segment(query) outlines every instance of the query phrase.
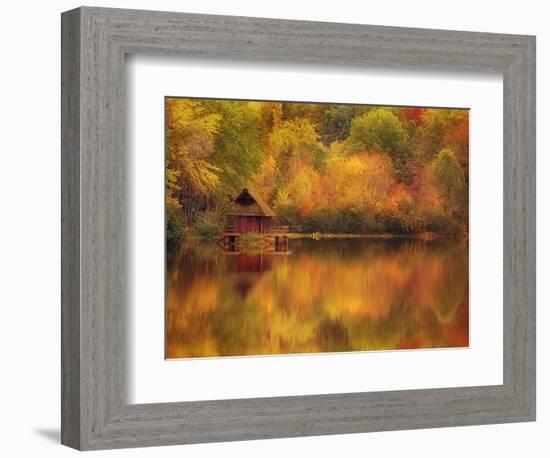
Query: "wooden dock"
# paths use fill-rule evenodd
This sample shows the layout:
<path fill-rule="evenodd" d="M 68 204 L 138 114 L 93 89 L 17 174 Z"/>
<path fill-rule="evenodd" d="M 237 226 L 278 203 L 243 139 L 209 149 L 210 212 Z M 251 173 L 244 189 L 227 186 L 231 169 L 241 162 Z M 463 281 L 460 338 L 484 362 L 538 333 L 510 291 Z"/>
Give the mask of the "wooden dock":
<path fill-rule="evenodd" d="M 274 225 L 266 228 L 264 232 L 246 232 L 246 235 L 253 234 L 261 235 L 261 243 L 267 248 L 272 248 L 276 251 L 284 252 L 288 251 L 289 227 L 287 226 L 278 226 Z M 217 240 L 217 244 L 228 251 L 237 251 L 239 240 L 245 233 L 239 231 L 235 225 L 226 225 L 222 237 Z"/>

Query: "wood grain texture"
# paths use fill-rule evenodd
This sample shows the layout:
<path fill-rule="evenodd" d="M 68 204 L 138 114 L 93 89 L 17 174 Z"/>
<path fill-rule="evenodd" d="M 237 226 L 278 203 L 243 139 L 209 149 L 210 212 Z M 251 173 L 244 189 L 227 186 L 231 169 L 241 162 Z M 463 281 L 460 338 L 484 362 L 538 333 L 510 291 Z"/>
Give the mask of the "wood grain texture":
<path fill-rule="evenodd" d="M 77 10 L 65 14 L 62 22 L 61 39 L 61 91 L 62 95 L 61 106 L 62 125 L 61 138 L 61 236 L 62 240 L 61 247 L 62 264 L 61 277 L 62 324 L 61 329 L 61 403 L 62 416 L 61 431 L 61 442 L 78 449 L 80 432 L 80 330 L 80 291 L 79 270 L 80 266 L 79 243 L 80 223 L 79 190 L 80 172 L 79 160 L 80 140 L 80 16 Z"/>
<path fill-rule="evenodd" d="M 535 38 L 526 36 L 218 16 L 83 7 L 62 15 L 62 175 L 62 272 L 62 391 L 63 443 L 80 450 L 268 438 L 525 421 L 535 419 Z M 377 66 L 460 71 L 498 72 L 504 74 L 504 385 L 492 386 L 287 397 L 158 404 L 129 405 L 126 398 L 125 346 L 127 298 L 126 195 L 127 152 L 125 146 L 126 113 L 124 58 L 128 53 L 171 54 L 187 57 L 257 61 L 303 65 Z"/>

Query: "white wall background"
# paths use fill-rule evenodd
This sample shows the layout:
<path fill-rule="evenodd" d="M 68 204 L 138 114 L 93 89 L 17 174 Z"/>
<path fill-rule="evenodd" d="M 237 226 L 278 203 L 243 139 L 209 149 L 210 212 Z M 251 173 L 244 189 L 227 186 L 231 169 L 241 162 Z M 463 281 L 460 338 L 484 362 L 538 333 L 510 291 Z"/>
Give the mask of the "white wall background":
<path fill-rule="evenodd" d="M 60 92 L 60 12 L 80 5 L 74 1 L 56 0 L 52 2 L 27 1 L 4 3 L 0 20 L 0 36 L 2 63 L 0 75 L 0 207 L 2 216 L 0 230 L 0 345 L 2 361 L 0 380 L 0 453 L 4 456 L 74 456 L 77 452 L 59 445 L 60 301 L 60 160 L 59 156 Z M 345 454 L 369 456 L 445 457 L 484 456 L 515 457 L 519 456 L 540 457 L 549 456 L 550 404 L 547 388 L 550 372 L 549 345 L 549 316 L 544 307 L 550 300 L 550 289 L 544 281 L 549 275 L 550 243 L 541 235 L 550 230 L 550 215 L 542 210 L 550 193 L 550 181 L 542 182 L 550 171 L 550 160 L 543 153 L 550 147 L 548 134 L 542 130 L 550 121 L 548 83 L 550 76 L 550 31 L 544 2 L 536 0 L 482 2 L 475 0 L 448 3 L 432 0 L 377 2 L 302 0 L 280 0 L 269 2 L 246 0 L 150 0 L 96 1 L 95 5 L 104 6 L 282 18 L 467 30 L 537 35 L 538 123 L 538 379 L 538 422 L 531 423 L 290 439 L 99 452 L 97 456 L 167 457 L 171 456 L 206 457 L 307 456 L 326 457 Z"/>

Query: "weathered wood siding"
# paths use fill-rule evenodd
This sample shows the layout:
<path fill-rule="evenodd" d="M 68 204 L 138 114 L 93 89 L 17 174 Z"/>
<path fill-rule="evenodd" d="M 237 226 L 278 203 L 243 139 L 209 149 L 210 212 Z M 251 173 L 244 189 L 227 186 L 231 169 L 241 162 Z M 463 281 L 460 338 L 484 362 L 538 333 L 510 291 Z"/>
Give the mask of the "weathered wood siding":
<path fill-rule="evenodd" d="M 250 233 L 250 232 L 265 233 L 270 231 L 272 226 L 271 219 L 269 218 L 257 216 L 237 216 L 235 223 L 237 231 L 243 234 Z"/>

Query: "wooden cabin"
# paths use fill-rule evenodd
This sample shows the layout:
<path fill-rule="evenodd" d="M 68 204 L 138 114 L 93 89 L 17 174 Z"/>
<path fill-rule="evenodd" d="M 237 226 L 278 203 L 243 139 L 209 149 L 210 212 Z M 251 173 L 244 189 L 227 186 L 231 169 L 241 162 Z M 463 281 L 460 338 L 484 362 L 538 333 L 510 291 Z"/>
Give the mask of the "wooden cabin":
<path fill-rule="evenodd" d="M 235 229 L 233 232 L 239 233 L 240 235 L 252 232 L 263 234 L 272 232 L 274 225 L 274 217 L 276 216 L 274 212 L 261 197 L 251 190 L 244 188 L 239 195 L 235 198 L 226 214 L 226 232 L 230 232 L 227 229 Z"/>
<path fill-rule="evenodd" d="M 231 251 L 235 251 L 240 236 L 251 233 L 261 234 L 263 242 L 267 245 L 271 245 L 277 251 L 288 250 L 288 226 L 279 226 L 275 225 L 276 214 L 262 198 L 257 193 L 245 187 L 232 202 L 226 214 L 225 230 L 223 236 L 218 242 L 225 248 Z"/>

